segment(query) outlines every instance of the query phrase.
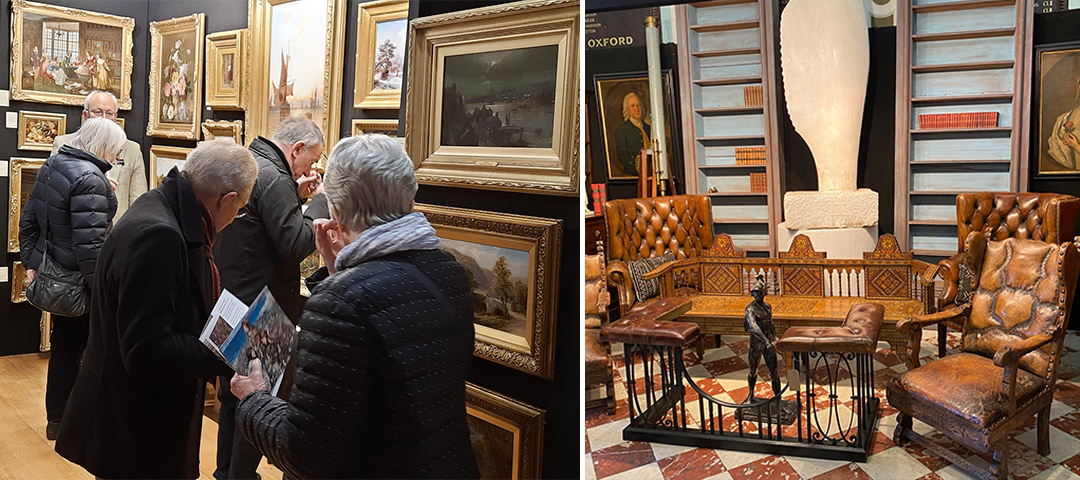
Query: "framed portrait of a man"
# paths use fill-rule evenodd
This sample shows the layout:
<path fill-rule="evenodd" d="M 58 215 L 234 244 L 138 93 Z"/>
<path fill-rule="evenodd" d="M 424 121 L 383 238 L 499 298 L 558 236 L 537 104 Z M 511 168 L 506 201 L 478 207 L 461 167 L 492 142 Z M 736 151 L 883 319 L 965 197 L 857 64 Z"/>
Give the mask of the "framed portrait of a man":
<path fill-rule="evenodd" d="M 1038 102 L 1037 159 L 1036 169 L 1037 175 L 1080 175 L 1080 120 L 1080 43 L 1072 42 L 1067 44 L 1048 45 L 1037 49 L 1037 69 L 1039 80 L 1036 85 Z"/>
<path fill-rule="evenodd" d="M 650 148 L 655 134 L 652 130 L 653 116 L 651 111 L 647 71 L 622 74 L 594 75 L 605 158 L 609 180 L 637 179 L 640 173 L 638 165 L 641 148 Z M 665 134 L 669 151 L 669 163 L 673 165 L 680 161 L 678 145 L 673 134 L 674 126 L 678 120 L 674 107 L 674 96 L 671 70 L 664 70 L 662 75 L 665 117 Z"/>

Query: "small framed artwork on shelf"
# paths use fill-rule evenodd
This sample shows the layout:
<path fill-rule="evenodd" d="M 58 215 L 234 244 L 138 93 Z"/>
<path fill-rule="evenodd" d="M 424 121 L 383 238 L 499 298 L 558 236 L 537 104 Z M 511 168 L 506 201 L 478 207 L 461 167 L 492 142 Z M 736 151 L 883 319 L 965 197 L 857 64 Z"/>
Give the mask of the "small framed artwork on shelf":
<path fill-rule="evenodd" d="M 187 156 L 193 149 L 188 148 L 154 145 L 150 149 L 149 174 L 149 188 L 152 189 L 160 185 L 163 179 L 174 166 L 183 171 Z"/>
<path fill-rule="evenodd" d="M 214 109 L 233 110 L 241 110 L 246 103 L 244 98 L 245 66 L 249 59 L 245 48 L 246 30 L 241 29 L 210 34 L 206 36 L 206 106 Z"/>
<path fill-rule="evenodd" d="M 18 113 L 17 149 L 21 150 L 44 151 L 51 152 L 53 145 L 53 141 L 56 137 L 65 133 L 67 116 L 63 114 L 41 112 L 22 111 Z"/>
<path fill-rule="evenodd" d="M 359 4 L 357 37 L 356 80 L 354 92 L 354 108 L 375 109 L 399 109 L 404 69 L 405 41 L 408 30 L 408 0 L 380 0 L 380 1 Z"/>
<path fill-rule="evenodd" d="M 1037 162 L 1037 175 L 1080 175 L 1080 107 L 1080 42 L 1044 46 L 1036 49 L 1038 81 L 1035 86 L 1035 94 L 1038 99 Z"/>
<path fill-rule="evenodd" d="M 28 200 L 36 182 L 38 172 L 44 163 L 46 159 L 22 158 L 11 157 L 9 161 L 10 169 L 9 190 L 8 225 L 8 239 L 7 252 L 14 253 L 20 251 L 19 240 L 19 222 L 23 208 Z"/>
<path fill-rule="evenodd" d="M 197 140 L 201 116 L 203 51 L 205 14 L 199 13 L 188 16 L 150 23 L 151 46 L 149 84 L 149 116 L 146 134 L 152 136 Z"/>
<path fill-rule="evenodd" d="M 398 137 L 398 120 L 361 119 L 354 119 L 352 122 L 352 136 L 364 134 L 377 133 L 386 135 L 392 137 Z"/>
<path fill-rule="evenodd" d="M 218 120 L 214 121 L 204 121 L 201 127 L 203 136 L 203 140 L 212 140 L 218 138 L 227 138 L 232 139 L 235 143 L 243 145 L 243 121 L 239 120 L 231 121 Z"/>
<path fill-rule="evenodd" d="M 528 479 L 540 478 L 544 427 L 546 411 L 498 393 L 466 382 L 466 403 L 467 419 L 472 447 L 476 457 L 480 478 Z"/>
<path fill-rule="evenodd" d="M 609 180 L 636 180 L 639 175 L 639 153 L 642 148 L 651 149 L 654 133 L 652 129 L 654 117 L 650 109 L 649 85 L 646 72 L 594 76 L 606 162 Z M 662 72 L 665 116 L 664 132 L 669 150 L 668 162 L 670 166 L 680 162 L 678 135 L 672 135 L 678 117 L 675 106 L 672 76 L 670 69 Z"/>

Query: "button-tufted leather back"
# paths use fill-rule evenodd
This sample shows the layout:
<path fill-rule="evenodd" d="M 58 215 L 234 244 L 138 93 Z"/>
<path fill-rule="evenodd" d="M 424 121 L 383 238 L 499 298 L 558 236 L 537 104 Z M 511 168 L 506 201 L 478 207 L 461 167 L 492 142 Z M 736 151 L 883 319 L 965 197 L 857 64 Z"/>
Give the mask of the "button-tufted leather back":
<path fill-rule="evenodd" d="M 983 253 L 979 254 L 974 242 L 969 242 L 968 251 L 976 262 L 981 271 L 975 272 L 977 285 L 973 297 L 971 311 L 963 339 L 963 350 L 991 357 L 1001 348 L 1041 333 L 1054 335 L 1056 339 L 1045 347 L 1025 355 L 1020 361 L 1021 367 L 1050 381 L 1056 370 L 1052 367 L 1060 361 L 1060 351 L 1080 265 L 1080 255 L 1073 243 L 1056 244 L 1011 238 L 1003 241 L 988 242 Z M 972 235 L 973 240 L 983 240 L 977 235 Z"/>
<path fill-rule="evenodd" d="M 584 255 L 584 290 L 585 294 L 584 307 L 586 315 L 599 315 L 606 309 L 607 305 L 601 305 L 600 298 L 600 292 L 608 287 L 602 275 L 604 270 L 602 253 L 595 255 Z"/>
<path fill-rule="evenodd" d="M 613 200 L 605 203 L 605 217 L 608 233 L 608 258 L 626 261 L 655 257 L 671 251 L 679 260 L 700 255 L 708 249 L 713 239 L 712 207 L 709 197 L 701 195 L 679 195 L 677 196 Z"/>
<path fill-rule="evenodd" d="M 956 198 L 959 250 L 963 249 L 966 236 L 972 231 L 981 231 L 988 236 L 990 240 L 1003 240 L 1007 238 L 1032 239 L 1053 243 L 1057 243 L 1073 238 L 1075 221 L 1080 208 L 1080 199 L 1070 195 L 1047 193 L 981 193 L 961 193 Z"/>

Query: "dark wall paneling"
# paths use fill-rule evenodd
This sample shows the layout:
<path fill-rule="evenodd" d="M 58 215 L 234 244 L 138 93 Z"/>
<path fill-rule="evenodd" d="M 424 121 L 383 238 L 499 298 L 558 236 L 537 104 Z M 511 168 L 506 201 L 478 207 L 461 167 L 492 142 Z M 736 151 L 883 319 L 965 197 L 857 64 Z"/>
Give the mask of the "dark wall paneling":
<path fill-rule="evenodd" d="M 485 190 L 421 185 L 417 195 L 417 202 L 558 219 L 563 220 L 563 237 L 557 306 L 555 371 L 554 380 L 549 381 L 473 356 L 468 375 L 469 381 L 546 410 L 542 474 L 546 478 L 577 478 L 580 474 L 579 468 L 580 418 L 579 400 L 581 393 L 580 362 L 580 286 L 581 282 L 580 263 L 582 248 L 580 241 L 581 216 L 579 198 L 491 191 Z M 503 3 L 499 1 L 458 1 L 422 2 L 410 0 L 410 19 Z M 404 119 L 404 100 L 400 117 Z"/>

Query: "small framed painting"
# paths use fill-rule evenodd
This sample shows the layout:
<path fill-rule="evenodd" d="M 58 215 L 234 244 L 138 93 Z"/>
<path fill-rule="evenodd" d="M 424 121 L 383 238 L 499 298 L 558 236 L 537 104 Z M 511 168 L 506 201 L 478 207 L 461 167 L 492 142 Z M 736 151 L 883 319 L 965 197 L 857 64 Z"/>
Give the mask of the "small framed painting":
<path fill-rule="evenodd" d="M 153 189 L 160 185 L 163 179 L 174 166 L 182 171 L 188 154 L 194 149 L 188 148 L 153 145 L 150 149 L 149 174 L 149 188 Z"/>
<path fill-rule="evenodd" d="M 114 120 L 122 127 L 120 128 L 126 128 L 126 121 L 124 118 L 118 117 Z"/>
<path fill-rule="evenodd" d="M 1038 115 L 1037 145 L 1035 170 L 1038 176 L 1080 176 L 1080 127 L 1080 94 L 1080 41 L 1043 46 L 1036 48 L 1036 69 L 1038 76 L 1034 94 L 1037 99 Z"/>
<path fill-rule="evenodd" d="M 53 141 L 56 137 L 65 133 L 67 116 L 63 114 L 41 112 L 19 111 L 18 118 L 17 149 L 24 150 L 44 151 L 51 152 L 53 145 Z"/>
<path fill-rule="evenodd" d="M 352 120 L 352 136 L 364 134 L 378 133 L 393 137 L 398 137 L 398 120 L 357 119 Z"/>
<path fill-rule="evenodd" d="M 515 480 L 540 478 L 544 427 L 546 411 L 471 383 L 466 382 L 466 400 L 467 422 L 470 432 L 470 439 L 477 462 L 480 479 L 511 479 Z"/>
<path fill-rule="evenodd" d="M 354 108 L 375 109 L 399 109 L 404 69 L 405 43 L 408 27 L 408 0 L 383 0 L 360 4 L 358 14 L 356 70 L 356 81 L 354 89 Z"/>
<path fill-rule="evenodd" d="M 246 35 L 246 29 L 241 29 L 210 34 L 206 36 L 206 84 L 207 88 L 205 105 L 214 109 L 233 110 L 243 109 L 246 102 L 244 98 L 245 67 L 248 60 L 245 47 Z"/>
<path fill-rule="evenodd" d="M 146 135 L 198 140 L 202 104 L 201 99 L 202 86 L 201 75 L 203 64 L 203 51 L 205 14 L 199 13 L 188 16 L 150 23 L 151 46 L 149 84 L 149 114 Z"/>
<path fill-rule="evenodd" d="M 219 120 L 221 121 L 203 121 L 202 128 L 203 140 L 212 140 L 218 138 L 227 138 L 231 139 L 238 144 L 243 145 L 243 121 L 239 120 L 231 121 Z"/>
<path fill-rule="evenodd" d="M 8 239 L 7 252 L 14 253 L 20 251 L 19 240 L 19 222 L 23 208 L 28 200 L 36 182 L 37 174 L 44 163 L 46 159 L 20 158 L 11 157 L 9 161 L 10 169 L 9 190 L 8 227 Z"/>

